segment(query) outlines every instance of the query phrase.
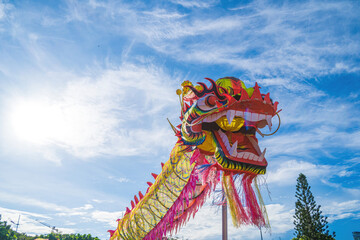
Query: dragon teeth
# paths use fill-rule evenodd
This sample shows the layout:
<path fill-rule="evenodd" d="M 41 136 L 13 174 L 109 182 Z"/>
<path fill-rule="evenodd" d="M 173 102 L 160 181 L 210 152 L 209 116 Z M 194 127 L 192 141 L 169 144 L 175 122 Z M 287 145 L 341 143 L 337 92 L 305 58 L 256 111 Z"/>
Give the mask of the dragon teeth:
<path fill-rule="evenodd" d="M 228 110 L 226 114 L 226 116 L 229 124 L 230 126 L 235 116 L 235 111 L 231 110 Z"/>
<path fill-rule="evenodd" d="M 260 156 L 258 160 L 259 162 L 263 161 L 266 151 L 266 147 Z"/>
<path fill-rule="evenodd" d="M 230 150 L 229 149 L 229 153 L 233 156 L 236 156 L 237 155 L 237 151 L 238 141 L 236 141 L 232 146 Z"/>
<path fill-rule="evenodd" d="M 272 116 L 268 115 L 266 117 L 267 124 L 269 128 L 270 132 L 271 131 L 272 123 Z"/>

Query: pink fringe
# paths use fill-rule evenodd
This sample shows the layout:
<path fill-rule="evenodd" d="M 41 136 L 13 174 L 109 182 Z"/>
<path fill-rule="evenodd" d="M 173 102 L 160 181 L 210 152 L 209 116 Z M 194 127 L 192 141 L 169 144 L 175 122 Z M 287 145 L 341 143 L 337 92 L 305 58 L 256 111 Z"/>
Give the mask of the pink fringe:
<path fill-rule="evenodd" d="M 242 203 L 241 202 L 240 197 L 236 189 L 234 182 L 233 176 L 231 173 L 230 183 L 232 190 L 233 188 L 234 193 L 232 197 L 233 197 L 234 201 L 239 213 L 239 216 L 237 216 L 237 221 L 238 219 L 239 224 L 248 224 L 250 221 L 250 219 L 244 208 Z"/>
<path fill-rule="evenodd" d="M 261 226 L 265 226 L 265 221 L 261 210 L 258 204 L 256 196 L 253 190 L 251 185 L 255 175 L 245 174 L 244 175 L 242 181 L 242 185 L 244 190 L 245 202 L 247 209 L 247 215 L 251 218 L 251 222 L 255 225 L 260 227 Z"/>

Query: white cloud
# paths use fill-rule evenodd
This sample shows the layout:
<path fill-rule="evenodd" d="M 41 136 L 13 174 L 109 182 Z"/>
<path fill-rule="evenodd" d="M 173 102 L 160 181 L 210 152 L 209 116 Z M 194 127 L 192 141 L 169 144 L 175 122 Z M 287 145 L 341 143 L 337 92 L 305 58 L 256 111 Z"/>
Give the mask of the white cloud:
<path fill-rule="evenodd" d="M 328 219 L 330 223 L 336 220 L 338 220 L 346 218 L 360 218 L 360 201 L 358 200 L 347 200 L 349 201 L 339 202 L 332 202 L 325 204 L 321 207 L 324 212 L 324 214 L 328 216 Z"/>
<path fill-rule="evenodd" d="M 29 235 L 42 234 L 46 234 L 50 233 L 51 229 L 41 224 L 40 222 L 47 224 L 46 222 L 52 219 L 43 214 L 39 214 L 30 212 L 14 210 L 0 207 L 0 213 L 2 217 L 2 221 L 6 221 L 12 225 L 12 229 L 15 230 L 17 225 L 13 224 L 17 222 L 20 214 L 20 219 L 19 223 L 18 232 L 25 233 Z M 63 233 L 75 233 L 75 230 L 71 228 L 57 228 Z M 45 220 L 38 220 L 40 219 L 47 219 Z M 12 220 L 14 223 L 11 223 Z"/>
<path fill-rule="evenodd" d="M 111 179 L 121 183 L 129 182 L 131 180 L 125 177 L 119 177 L 109 176 L 109 179 Z"/>
<path fill-rule="evenodd" d="M 6 18 L 7 14 L 7 11 L 13 8 L 13 5 L 8 3 L 3 3 L 5 2 L 0 1 L 0 21 L 5 18 Z"/>
<path fill-rule="evenodd" d="M 108 226 L 113 228 L 114 229 L 115 229 L 117 225 L 117 221 L 116 220 L 121 218 L 123 216 L 124 212 L 122 211 L 117 212 L 99 211 L 95 211 L 91 212 L 91 218 L 94 220 L 108 224 Z"/>
<path fill-rule="evenodd" d="M 41 139 L 39 148 L 46 158 L 59 164 L 60 160 L 55 151 L 51 147 L 69 152 L 77 157 L 85 158 L 98 156 L 102 154 L 119 155 L 142 155 L 153 151 L 157 148 L 171 148 L 171 142 L 175 143 L 176 139 L 172 136 L 170 127 L 167 126 L 166 117 L 177 116 L 178 105 L 175 90 L 168 81 L 171 77 L 159 69 L 152 66 L 142 67 L 130 64 L 126 64 L 114 70 L 105 70 L 96 76 L 84 78 L 73 76 L 64 89 L 53 95 L 41 97 L 41 106 L 46 106 L 42 114 L 34 117 L 43 118 L 52 112 L 45 109 L 55 109 L 58 113 L 55 121 L 48 121 L 46 135 Z M 8 107 L 10 112 L 19 107 L 18 101 L 10 101 L 12 105 Z M 21 100 L 28 103 L 40 98 L 31 96 Z M 31 132 L 42 131 L 43 123 L 36 131 L 36 126 L 27 126 L 28 128 L 33 127 Z M 164 110 L 168 111 L 168 115 L 158 115 Z M 32 134 L 29 138 L 43 136 L 38 134 Z"/>
<path fill-rule="evenodd" d="M 271 168 L 268 172 L 267 183 L 274 183 L 280 185 L 295 185 L 297 177 L 301 173 L 305 174 L 308 178 L 324 178 L 328 179 L 335 175 L 339 174 L 339 167 L 335 167 L 330 165 L 325 165 L 315 164 L 303 161 L 292 160 L 288 161 L 280 161 L 275 165 L 271 166 Z"/>
<path fill-rule="evenodd" d="M 336 32 L 336 23 L 333 28 L 324 27 L 334 17 L 340 18 L 341 26 L 352 23 L 357 17 L 351 10 L 351 3 L 343 2 L 328 4 L 321 4 L 313 2 L 300 3 L 293 5 L 268 5 L 263 2 L 256 2 L 249 5 L 246 12 L 237 12 L 230 16 L 205 18 L 201 17 L 189 19 L 190 18 L 170 19 L 165 22 L 155 18 L 144 17 L 133 23 L 134 32 L 138 37 L 138 41 L 143 41 L 150 46 L 161 52 L 185 61 L 209 64 L 226 64 L 246 71 L 249 77 L 283 75 L 291 79 L 302 79 L 310 76 L 339 72 L 355 72 L 359 69 L 351 62 L 334 62 L 325 56 L 342 56 L 346 54 L 352 54 L 360 49 L 360 43 L 350 36 L 346 35 L 346 43 L 341 40 Z M 327 44 L 323 44 L 323 39 L 326 39 Z M 294 6 L 298 10 L 294 14 Z M 253 50 L 253 55 L 247 54 Z M 136 16 L 136 10 L 132 10 Z"/>
<path fill-rule="evenodd" d="M 173 3 L 181 5 L 184 7 L 189 8 L 208 8 L 215 5 L 217 2 L 218 4 L 218 0 L 208 0 L 204 1 L 188 0 L 172 0 Z"/>

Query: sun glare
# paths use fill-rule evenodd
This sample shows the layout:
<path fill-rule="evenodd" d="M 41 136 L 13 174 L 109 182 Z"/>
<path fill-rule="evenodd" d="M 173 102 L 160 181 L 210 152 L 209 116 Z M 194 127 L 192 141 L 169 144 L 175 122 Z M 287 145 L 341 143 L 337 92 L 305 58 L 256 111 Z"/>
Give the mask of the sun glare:
<path fill-rule="evenodd" d="M 65 120 L 60 107 L 55 106 L 48 104 L 40 102 L 32 102 L 24 101 L 18 103 L 14 105 L 10 114 L 10 120 L 13 132 L 19 139 L 38 144 L 46 144 L 60 138 L 63 133 L 64 135 L 65 125 L 64 126 Z"/>

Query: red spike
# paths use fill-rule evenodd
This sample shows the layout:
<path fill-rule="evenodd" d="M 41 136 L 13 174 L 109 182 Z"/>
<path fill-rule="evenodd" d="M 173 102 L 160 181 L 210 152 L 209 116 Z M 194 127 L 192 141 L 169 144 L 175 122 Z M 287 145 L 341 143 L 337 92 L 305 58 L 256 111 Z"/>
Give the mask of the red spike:
<path fill-rule="evenodd" d="M 177 128 L 181 129 L 182 124 L 180 124 L 176 126 Z"/>
<path fill-rule="evenodd" d="M 269 104 L 271 104 L 270 95 L 270 93 L 267 93 L 264 98 L 264 101 Z"/>
<path fill-rule="evenodd" d="M 250 99 L 249 98 L 247 91 L 244 89 L 242 89 L 241 92 L 241 96 L 240 101 L 246 100 Z"/>
<path fill-rule="evenodd" d="M 161 167 L 163 168 L 164 167 L 164 163 L 162 161 L 161 163 Z"/>
<path fill-rule="evenodd" d="M 183 110 L 186 110 L 184 112 L 191 107 L 186 103 L 185 102 L 185 107 L 187 107 Z"/>
<path fill-rule="evenodd" d="M 225 96 L 228 100 L 228 104 L 230 105 L 235 102 L 236 102 L 236 99 L 232 96 L 228 94 L 224 94 Z"/>
<path fill-rule="evenodd" d="M 276 113 L 277 110 L 277 107 L 279 103 L 276 101 L 273 106 L 273 107 Z"/>
<path fill-rule="evenodd" d="M 116 221 L 118 222 L 122 219 L 118 219 Z"/>
<path fill-rule="evenodd" d="M 140 192 L 142 191 L 139 191 L 139 194 L 140 200 L 145 196 Z"/>
<path fill-rule="evenodd" d="M 136 195 L 135 194 L 134 199 L 136 204 L 140 203 L 139 202 L 139 201 Z"/>
<path fill-rule="evenodd" d="M 131 201 L 132 210 L 134 208 L 135 206 L 135 205 L 134 201 Z"/>
<path fill-rule="evenodd" d="M 217 100 L 216 102 L 217 108 L 221 108 L 222 107 L 221 102 L 220 104 Z"/>
<path fill-rule="evenodd" d="M 151 174 L 154 178 L 155 179 L 156 179 L 158 175 L 154 173 L 151 173 Z"/>
<path fill-rule="evenodd" d="M 127 206 L 125 215 L 130 213 L 131 211 Z"/>
<path fill-rule="evenodd" d="M 260 88 L 257 83 L 256 81 L 254 88 L 254 91 L 252 95 L 251 99 L 258 99 L 262 100 L 261 94 L 260 92 Z"/>
<path fill-rule="evenodd" d="M 110 233 L 110 237 L 112 237 L 115 231 L 113 230 L 107 230 L 109 231 L 106 231 Z"/>
<path fill-rule="evenodd" d="M 151 182 L 147 182 L 147 183 L 149 186 L 150 188 L 152 185 L 152 183 Z"/>

